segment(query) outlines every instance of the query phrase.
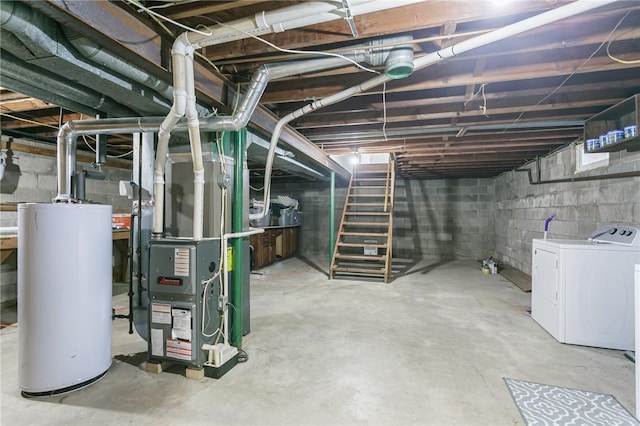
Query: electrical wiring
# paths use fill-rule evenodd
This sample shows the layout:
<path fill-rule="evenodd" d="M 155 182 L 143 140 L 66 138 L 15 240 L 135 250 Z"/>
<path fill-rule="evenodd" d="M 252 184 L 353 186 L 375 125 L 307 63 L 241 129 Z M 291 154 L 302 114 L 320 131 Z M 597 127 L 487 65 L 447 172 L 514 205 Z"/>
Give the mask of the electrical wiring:
<path fill-rule="evenodd" d="M 256 188 L 250 185 L 249 184 L 250 189 L 254 190 L 255 191 L 259 192 L 264 190 L 264 186 L 260 188 Z"/>
<path fill-rule="evenodd" d="M 123 158 L 132 154 L 133 154 L 134 150 L 132 150 L 128 152 L 123 154 L 115 155 L 108 155 L 108 157 L 113 158 Z"/>
<path fill-rule="evenodd" d="M 539 101 L 534 105 L 524 109 L 515 120 L 506 127 L 501 133 L 505 133 L 523 117 L 525 113 L 539 105 L 548 99 L 562 87 L 577 73 L 587 64 L 608 41 L 622 23 L 627 16 L 632 12 L 628 11 L 618 22 L 597 48 L 593 52 L 590 56 L 586 59 L 568 76 L 555 88 L 548 94 Z"/>
<path fill-rule="evenodd" d="M 249 357 L 248 353 L 244 350 L 240 348 L 236 348 L 238 349 L 237 362 L 239 363 L 243 363 L 248 361 Z M 229 302 L 228 301 L 227 305 L 231 306 L 234 310 L 235 312 L 236 310 L 236 306 Z"/>
<path fill-rule="evenodd" d="M 610 52 L 610 48 L 611 44 L 616 40 L 610 40 L 607 44 L 606 48 L 606 52 L 609 58 L 619 63 L 630 65 L 635 64 L 640 64 L 640 60 L 624 60 L 614 57 Z"/>
<path fill-rule="evenodd" d="M 47 127 L 55 129 L 59 129 L 59 127 L 43 123 L 28 119 L 1 112 L 0 113 L 1 116 L 5 116 L 13 119 L 29 123 L 38 125 L 40 126 Z"/>
<path fill-rule="evenodd" d="M 376 74 L 380 74 L 378 71 L 365 67 L 358 63 L 358 62 L 339 54 L 331 52 L 313 51 L 302 51 L 282 48 L 262 38 L 243 30 L 221 22 L 206 16 L 200 16 L 202 17 L 224 27 L 230 28 L 249 37 L 253 38 L 281 52 L 285 53 L 296 54 L 313 55 L 335 57 L 343 59 L 348 62 L 365 71 Z"/>
<path fill-rule="evenodd" d="M 626 64 L 626 65 L 639 64 L 640 60 L 624 60 L 614 57 L 610 52 L 610 47 L 613 42 L 617 40 L 615 38 L 609 40 L 606 46 L 606 52 L 608 57 L 613 60 L 619 63 Z M 620 25 L 625 18 L 632 12 L 628 11 L 623 17 L 616 27 Z M 609 38 L 611 35 L 610 33 Z M 615 27 L 614 30 L 615 32 Z"/>
<path fill-rule="evenodd" d="M 158 13 L 152 14 L 150 12 L 150 17 L 169 35 L 175 38 L 175 34 L 160 20 L 165 19 L 173 23 L 177 23 L 165 17 Z M 221 74 L 219 68 L 210 60 L 206 56 L 199 52 L 195 50 L 194 55 L 202 59 L 217 72 Z M 150 11 L 155 8 L 168 7 L 161 5 L 159 6 L 154 6 L 146 8 Z M 135 5 L 139 7 L 139 4 L 136 4 L 135 0 L 127 0 Z M 200 32 L 196 30 L 187 27 L 188 30 L 192 30 L 198 32 Z M 209 35 L 208 33 L 204 35 Z"/>
<path fill-rule="evenodd" d="M 84 135 L 82 135 L 85 145 L 93 152 L 95 153 L 96 151 L 89 143 L 87 140 L 87 137 Z"/>
<path fill-rule="evenodd" d="M 483 29 L 485 30 L 480 30 L 456 33 L 456 34 L 441 36 L 435 36 L 413 39 L 411 43 L 416 44 L 438 41 L 445 39 L 467 38 L 476 35 L 484 34 L 493 30 L 494 29 Z M 255 58 L 247 58 L 243 59 L 239 58 L 229 58 L 218 62 L 219 65 L 229 65 L 233 66 L 236 64 L 241 64 L 255 61 Z M 383 48 L 396 46 L 406 44 L 406 40 L 401 42 L 385 43 L 376 47 Z M 348 52 L 353 50 L 353 47 L 342 47 L 344 48 L 331 49 L 332 53 Z M 264 56 L 260 58 L 264 61 L 269 61 L 282 59 L 282 56 Z M 298 56 L 312 56 L 314 51 L 304 51 L 306 55 L 299 54 Z"/>
<path fill-rule="evenodd" d="M 130 150 L 129 152 L 123 154 L 115 155 L 107 155 L 108 158 L 123 158 L 132 154 L 133 154 L 134 150 Z M 96 153 L 96 149 L 91 146 L 87 140 L 87 136 L 86 135 L 82 135 L 83 140 L 85 144 L 92 152 Z M 81 113 L 80 118 L 81 121 L 83 117 Z M 95 142 L 95 138 L 93 138 L 89 137 L 89 138 L 94 140 Z"/>
<path fill-rule="evenodd" d="M 214 282 L 216 278 L 220 276 L 220 266 L 217 272 L 209 279 L 205 283 L 203 291 L 202 306 L 203 304 L 203 312 L 201 324 L 201 332 L 203 336 L 208 337 L 212 337 L 221 330 L 220 326 L 213 332 L 209 334 L 205 333 L 205 331 L 208 326 L 210 322 L 210 318 L 209 311 L 207 307 L 209 297 L 207 297 L 208 293 L 209 286 Z M 220 286 L 218 293 L 220 297 L 222 290 Z M 207 317 L 207 321 L 205 325 L 205 317 Z"/>
<path fill-rule="evenodd" d="M 148 9 L 161 9 L 170 7 L 178 5 L 182 5 L 195 2 L 200 0 L 184 0 L 180 1 L 170 2 L 164 4 L 153 6 L 149 6 Z"/>
<path fill-rule="evenodd" d="M 485 93 L 485 89 L 486 83 L 483 83 L 480 87 L 468 100 L 464 102 L 464 106 L 466 107 L 468 103 L 475 99 L 476 98 L 480 95 L 482 95 L 483 100 L 483 104 L 479 108 L 483 111 L 483 115 L 485 115 L 485 117 L 488 117 L 487 112 L 487 101 Z"/>
<path fill-rule="evenodd" d="M 249 357 L 248 353 L 245 350 L 241 349 L 238 348 L 237 362 L 240 363 L 244 363 L 248 361 Z"/>
<path fill-rule="evenodd" d="M 203 32 L 194 28 L 187 26 L 169 18 L 139 3 L 138 0 L 126 0 L 130 3 L 134 5 L 140 9 L 139 11 L 144 11 L 151 15 L 163 20 L 171 23 L 185 30 L 193 32 L 206 36 L 213 34 L 210 32 Z"/>
<path fill-rule="evenodd" d="M 210 60 L 204 55 L 201 53 L 196 51 L 196 52 L 193 53 L 198 57 L 204 60 L 205 62 L 219 73 L 222 74 L 217 66 Z"/>

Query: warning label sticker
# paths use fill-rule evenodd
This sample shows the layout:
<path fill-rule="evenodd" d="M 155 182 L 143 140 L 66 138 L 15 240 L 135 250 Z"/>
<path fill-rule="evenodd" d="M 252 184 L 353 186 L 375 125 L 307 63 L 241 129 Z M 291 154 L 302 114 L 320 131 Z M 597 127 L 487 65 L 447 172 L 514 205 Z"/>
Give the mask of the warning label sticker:
<path fill-rule="evenodd" d="M 183 309 L 172 309 L 173 322 L 172 333 L 172 338 L 184 340 L 191 341 L 191 311 Z"/>
<path fill-rule="evenodd" d="M 189 276 L 189 265 L 190 249 L 186 248 L 175 248 L 174 261 L 174 276 Z"/>
<path fill-rule="evenodd" d="M 166 304 L 152 303 L 152 309 L 151 322 L 158 324 L 171 324 L 171 304 Z"/>
<path fill-rule="evenodd" d="M 151 328 L 151 348 L 152 356 L 164 356 L 163 349 L 164 351 L 163 342 L 163 329 L 157 329 Z"/>
<path fill-rule="evenodd" d="M 228 247 L 227 250 L 227 270 L 228 272 L 232 272 L 234 270 L 233 257 L 233 247 Z"/>
<path fill-rule="evenodd" d="M 191 352 L 191 348 L 192 346 L 191 342 L 187 342 L 179 340 L 171 339 L 166 339 L 166 356 L 171 357 L 176 359 L 187 360 L 192 360 Z"/>

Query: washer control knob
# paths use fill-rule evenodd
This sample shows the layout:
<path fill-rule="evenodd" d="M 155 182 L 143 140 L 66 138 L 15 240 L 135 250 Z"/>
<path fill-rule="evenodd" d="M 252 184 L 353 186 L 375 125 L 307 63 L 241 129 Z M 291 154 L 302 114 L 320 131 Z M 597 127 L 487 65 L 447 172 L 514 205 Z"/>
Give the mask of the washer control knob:
<path fill-rule="evenodd" d="M 618 230 L 617 228 L 613 228 L 610 232 L 611 235 L 615 235 L 616 234 Z"/>

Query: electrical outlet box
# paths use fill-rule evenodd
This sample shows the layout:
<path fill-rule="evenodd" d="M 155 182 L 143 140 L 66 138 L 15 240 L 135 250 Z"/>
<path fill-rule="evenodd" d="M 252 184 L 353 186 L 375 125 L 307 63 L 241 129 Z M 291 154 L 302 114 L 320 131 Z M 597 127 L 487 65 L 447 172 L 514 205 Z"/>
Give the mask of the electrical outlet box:
<path fill-rule="evenodd" d="M 228 296 L 224 295 L 226 296 L 219 296 L 218 299 L 218 305 L 217 307 L 218 311 L 223 312 L 227 310 L 228 300 Z"/>

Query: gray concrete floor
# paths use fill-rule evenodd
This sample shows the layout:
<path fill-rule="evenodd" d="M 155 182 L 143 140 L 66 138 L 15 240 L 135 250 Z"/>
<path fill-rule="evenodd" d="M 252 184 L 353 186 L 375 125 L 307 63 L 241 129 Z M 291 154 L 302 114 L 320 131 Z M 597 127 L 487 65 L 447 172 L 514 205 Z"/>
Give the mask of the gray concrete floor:
<path fill-rule="evenodd" d="M 420 263 L 390 284 L 340 280 L 331 281 L 310 262 L 292 258 L 263 270 L 264 276 L 252 275 L 252 333 L 243 340 L 250 361 L 236 367 L 221 379 L 190 380 L 176 373 L 149 374 L 144 369 L 145 342 L 135 335 L 128 335 L 126 320 L 114 322 L 112 368 L 102 380 L 84 390 L 51 399 L 28 400 L 21 398 L 17 384 L 17 327 L 4 328 L 0 333 L 1 353 L 1 425 L 39 424 L 128 424 L 145 425 L 227 424 L 357 424 L 511 425 L 523 423 L 504 383 L 503 377 L 611 394 L 634 414 L 634 365 L 619 351 L 559 344 L 529 317 L 530 296 L 498 275 L 482 275 L 478 262 Z M 114 296 L 114 307 L 127 307 L 126 294 Z"/>

